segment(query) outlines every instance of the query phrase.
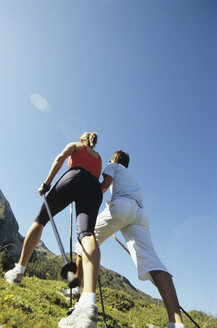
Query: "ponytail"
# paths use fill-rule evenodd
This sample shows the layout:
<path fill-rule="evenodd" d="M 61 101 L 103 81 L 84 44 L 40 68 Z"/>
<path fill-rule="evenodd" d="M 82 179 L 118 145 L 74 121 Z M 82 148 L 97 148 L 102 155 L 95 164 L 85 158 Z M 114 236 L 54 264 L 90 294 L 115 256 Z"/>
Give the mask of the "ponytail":
<path fill-rule="evenodd" d="M 79 138 L 82 139 L 84 144 L 89 146 L 93 148 L 96 145 L 97 141 L 97 133 L 95 132 L 86 132 Z"/>
<path fill-rule="evenodd" d="M 96 145 L 97 141 L 97 134 L 95 132 L 91 132 L 93 133 L 90 133 L 89 138 L 89 145 L 90 147 L 94 147 Z"/>

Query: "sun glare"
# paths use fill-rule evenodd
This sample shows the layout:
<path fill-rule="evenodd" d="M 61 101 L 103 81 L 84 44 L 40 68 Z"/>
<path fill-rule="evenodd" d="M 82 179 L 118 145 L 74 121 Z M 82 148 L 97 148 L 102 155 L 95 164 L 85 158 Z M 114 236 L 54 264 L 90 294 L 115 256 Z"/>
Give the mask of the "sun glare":
<path fill-rule="evenodd" d="M 34 93 L 30 95 L 30 99 L 32 104 L 38 109 L 42 112 L 45 113 L 49 113 L 51 110 L 51 108 L 47 101 L 39 94 L 38 93 Z"/>

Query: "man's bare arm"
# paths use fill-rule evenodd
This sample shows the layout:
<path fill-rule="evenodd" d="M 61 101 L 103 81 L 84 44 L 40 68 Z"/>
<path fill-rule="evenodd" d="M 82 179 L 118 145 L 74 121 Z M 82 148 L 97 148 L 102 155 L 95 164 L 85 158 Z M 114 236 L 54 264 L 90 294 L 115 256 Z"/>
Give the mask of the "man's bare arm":
<path fill-rule="evenodd" d="M 101 186 L 103 194 L 107 191 L 111 184 L 113 180 L 114 179 L 110 176 L 106 174 L 103 174 L 103 183 L 102 181 Z"/>

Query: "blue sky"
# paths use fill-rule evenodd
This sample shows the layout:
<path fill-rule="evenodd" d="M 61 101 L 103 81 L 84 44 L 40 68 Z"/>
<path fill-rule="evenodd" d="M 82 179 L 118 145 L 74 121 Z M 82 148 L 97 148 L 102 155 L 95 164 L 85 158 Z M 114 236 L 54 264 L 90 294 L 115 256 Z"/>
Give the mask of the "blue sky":
<path fill-rule="evenodd" d="M 173 275 L 181 306 L 188 311 L 194 309 L 217 316 L 217 262 L 216 171 L 217 157 L 216 153 L 217 63 L 217 3 L 213 0 L 78 0 L 14 1 L 0 1 L 0 59 L 1 63 L 0 86 L 0 103 L 1 123 L 0 136 L 1 158 L 0 188 L 9 201 L 19 224 L 21 234 L 25 235 L 38 212 L 42 201 L 36 191 L 45 178 L 55 157 L 67 143 L 78 140 L 84 131 L 97 131 L 99 136 L 98 149 L 105 165 L 114 151 L 121 149 L 128 151 L 131 157 L 130 170 L 140 182 L 146 209 L 150 220 L 153 242 L 160 257 Z M 160 297 L 152 283 L 138 281 L 136 269 L 130 258 L 111 237 L 102 247 L 102 265 L 126 276 L 133 285 L 154 297 Z M 56 222 L 66 250 L 69 251 L 69 208 L 56 217 Z M 45 230 L 42 239 L 51 251 L 60 253 L 50 225 Z M 110 196 L 107 191 L 101 209 Z M 56 177 L 65 172 L 66 164 Z M 121 234 L 116 234 L 123 243 Z"/>

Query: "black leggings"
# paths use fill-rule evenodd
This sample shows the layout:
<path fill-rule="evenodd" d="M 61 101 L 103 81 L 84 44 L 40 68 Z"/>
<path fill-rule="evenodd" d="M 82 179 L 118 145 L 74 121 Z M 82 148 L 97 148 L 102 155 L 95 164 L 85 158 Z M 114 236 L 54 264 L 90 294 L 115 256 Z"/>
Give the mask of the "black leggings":
<path fill-rule="evenodd" d="M 84 236 L 93 235 L 97 216 L 102 200 L 102 195 L 101 186 L 97 178 L 81 167 L 74 167 L 64 173 L 63 175 L 54 186 L 46 197 L 52 216 L 54 216 L 68 206 L 71 202 L 75 201 L 76 207 L 76 227 L 78 240 L 80 241 Z M 44 202 L 35 221 L 36 222 L 45 226 L 49 219 L 49 218 Z"/>

